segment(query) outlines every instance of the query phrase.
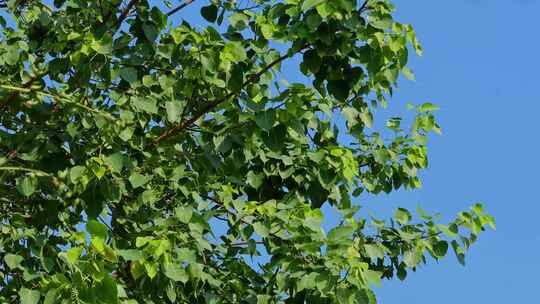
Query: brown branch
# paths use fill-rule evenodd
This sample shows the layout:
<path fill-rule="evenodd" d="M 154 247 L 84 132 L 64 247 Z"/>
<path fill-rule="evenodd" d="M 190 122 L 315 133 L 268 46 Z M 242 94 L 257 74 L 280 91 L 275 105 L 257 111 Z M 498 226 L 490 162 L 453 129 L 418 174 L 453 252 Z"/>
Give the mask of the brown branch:
<path fill-rule="evenodd" d="M 22 91 L 13 91 L 0 105 L 0 110 L 4 110 L 5 107 L 16 100 L 19 96 L 21 92 Z M 42 75 L 36 75 L 32 77 L 27 81 L 27 82 L 21 85 L 21 88 L 26 89 L 33 85 L 34 82 L 42 77 Z"/>
<path fill-rule="evenodd" d="M 219 99 L 209 103 L 200 111 L 190 118 L 186 120 L 184 120 L 174 127 L 167 130 L 154 140 L 150 146 L 152 148 L 161 142 L 168 139 L 173 136 L 179 133 L 190 126 L 210 111 L 228 100 L 236 95 L 238 93 L 232 92 L 228 94 L 222 99 Z M 248 79 L 243 83 L 242 88 L 249 84 L 257 82 L 263 74 L 270 70 L 270 69 L 286 59 L 292 56 L 294 54 L 285 54 L 272 62 L 266 66 L 259 72 L 248 77 Z M 296 51 L 299 52 L 310 46 L 306 44 L 300 50 Z"/>
<path fill-rule="evenodd" d="M 190 4 L 196 1 L 197 0 L 186 0 L 185 2 L 181 4 L 177 7 L 173 9 L 166 14 L 167 16 L 171 16 L 184 8 Z"/>
<path fill-rule="evenodd" d="M 121 25 L 128 16 L 134 6 L 137 5 L 140 0 L 131 0 L 124 9 L 118 18 L 116 27 L 119 28 L 120 28 Z"/>

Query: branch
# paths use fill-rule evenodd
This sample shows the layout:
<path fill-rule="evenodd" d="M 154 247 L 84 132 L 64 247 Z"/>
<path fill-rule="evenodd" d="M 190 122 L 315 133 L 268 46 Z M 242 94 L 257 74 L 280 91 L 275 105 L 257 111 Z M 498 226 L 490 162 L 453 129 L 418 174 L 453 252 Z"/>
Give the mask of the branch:
<path fill-rule="evenodd" d="M 47 177 L 52 175 L 48 173 L 43 171 L 34 169 L 18 167 L 11 167 L 5 166 L 7 167 L 0 167 L 0 171 L 20 171 L 25 172 L 32 173 L 37 176 L 43 177 Z"/>
<path fill-rule="evenodd" d="M 21 92 L 27 92 L 24 90 L 26 90 L 30 91 L 27 89 L 32 86 L 33 83 L 37 80 L 43 76 L 41 75 L 36 75 L 29 79 L 27 83 L 22 84 L 21 89 L 23 90 L 11 90 L 13 91 L 5 100 L 1 105 L 0 103 L 0 110 L 3 110 L 5 106 L 7 106 L 11 103 L 17 99 Z M 9 88 L 5 88 L 3 89 L 7 89 Z"/>
<path fill-rule="evenodd" d="M 29 89 L 23 85 L 23 87 L 18 87 L 6 85 L 0 85 L 0 88 L 8 90 L 15 91 L 8 98 L 9 102 L 11 97 L 15 98 L 21 93 L 34 93 L 39 96 L 48 97 L 56 101 L 60 101 L 60 102 L 84 109 L 85 110 L 104 117 L 111 121 L 115 121 L 117 119 L 109 113 L 100 111 L 92 108 L 83 104 L 58 95 L 54 95 L 50 93 L 43 92 L 37 91 L 33 91 Z"/>
<path fill-rule="evenodd" d="M 124 9 L 120 15 L 118 20 L 117 21 L 117 28 L 120 28 L 121 25 L 128 16 L 130 12 L 135 5 L 137 5 L 140 0 L 131 0 Z"/>
<path fill-rule="evenodd" d="M 362 13 L 367 7 L 367 3 L 368 5 L 369 0 L 365 0 L 361 7 L 359 8 L 359 12 Z"/>
<path fill-rule="evenodd" d="M 161 142 L 179 133 L 183 130 L 187 128 L 210 111 L 228 100 L 236 95 L 238 93 L 231 92 L 222 99 L 216 100 L 208 104 L 200 111 L 190 118 L 181 122 L 173 128 L 167 130 L 154 140 L 150 147 L 154 147 Z M 285 54 L 272 62 L 265 67 L 257 73 L 252 75 L 243 83 L 242 88 L 249 84 L 257 82 L 261 76 L 273 67 L 288 58 L 294 54 Z M 296 51 L 299 52 L 310 46 L 306 44 L 300 50 Z"/>
<path fill-rule="evenodd" d="M 190 4 L 196 1 L 197 0 L 186 0 L 185 2 L 181 4 L 177 7 L 173 9 L 166 14 L 167 16 L 171 16 L 184 8 Z"/>

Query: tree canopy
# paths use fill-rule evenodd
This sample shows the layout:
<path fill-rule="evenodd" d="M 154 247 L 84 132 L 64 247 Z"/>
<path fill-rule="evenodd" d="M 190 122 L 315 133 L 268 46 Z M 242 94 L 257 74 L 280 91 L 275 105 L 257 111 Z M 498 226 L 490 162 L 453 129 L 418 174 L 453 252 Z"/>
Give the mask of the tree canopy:
<path fill-rule="evenodd" d="M 254 303 L 377 303 L 372 288 L 385 279 L 402 279 L 430 259 L 441 259 L 451 247 L 462 264 L 466 251 L 486 225 L 495 225 L 478 204 L 444 225 L 420 209 L 415 217 L 407 209 L 399 208 L 391 219 L 376 219 L 363 213 L 355 197 L 421 187 L 417 172 L 428 166 L 426 144 L 428 133 L 441 131 L 434 118 L 435 104 L 427 103 L 411 108 L 410 117 L 394 117 L 381 124 L 373 115 L 375 108 L 386 107 L 400 76 L 414 77 L 407 65 L 410 52 L 423 53 L 412 26 L 393 20 L 393 5 L 388 0 L 249 0 L 122 1 L 117 0 L 0 1 L 0 249 L 0 303 Z M 322 227 L 326 205 L 338 211 L 340 223 L 326 232 Z M 187 6 L 199 5 L 203 22 L 190 20 L 182 14 Z M 303 73 L 306 81 L 294 82 L 293 72 Z"/>

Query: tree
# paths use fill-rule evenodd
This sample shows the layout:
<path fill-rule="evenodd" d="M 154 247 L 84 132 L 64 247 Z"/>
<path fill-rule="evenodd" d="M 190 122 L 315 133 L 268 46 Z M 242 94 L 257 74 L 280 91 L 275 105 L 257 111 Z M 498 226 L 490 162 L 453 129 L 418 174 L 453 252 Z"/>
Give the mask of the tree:
<path fill-rule="evenodd" d="M 373 126 L 373 109 L 386 106 L 401 74 L 412 79 L 412 73 L 406 66 L 410 51 L 423 53 L 411 26 L 392 20 L 393 5 L 388 1 L 319 0 L 247 1 L 221 0 L 205 1 L 200 11 L 207 24 L 195 27 L 182 18 L 182 9 L 196 0 L 173 4 L 154 1 L 87 0 L 23 1 L 2 1 L 0 52 L 0 302 L 9 303 L 376 303 L 371 286 L 395 277 L 402 279 L 430 258 L 441 259 L 451 247 L 462 264 L 465 253 L 486 225 L 495 225 L 479 204 L 447 224 L 437 224 L 433 217 L 420 210 L 417 221 L 407 209 L 399 208 L 391 220 L 368 219 L 351 197 L 420 187 L 417 171 L 427 167 L 426 138 L 431 131 L 440 131 L 433 114 L 437 107 L 429 103 L 416 107 L 410 126 L 403 126 L 400 116 L 387 120 L 385 130 Z M 321 228 L 324 205 L 339 210 L 340 224 L 326 232 Z M 285 64 L 307 76 L 303 83 L 280 83 L 280 70 Z"/>

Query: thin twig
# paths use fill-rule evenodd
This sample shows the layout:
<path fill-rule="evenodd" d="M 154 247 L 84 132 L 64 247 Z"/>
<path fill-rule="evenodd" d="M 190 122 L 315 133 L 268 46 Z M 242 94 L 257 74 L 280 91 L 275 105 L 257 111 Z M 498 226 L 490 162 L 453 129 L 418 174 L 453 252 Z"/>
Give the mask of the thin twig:
<path fill-rule="evenodd" d="M 171 16 L 189 5 L 190 4 L 196 1 L 197 0 L 186 0 L 185 2 L 181 4 L 177 7 L 173 9 L 166 14 L 167 16 Z"/>

